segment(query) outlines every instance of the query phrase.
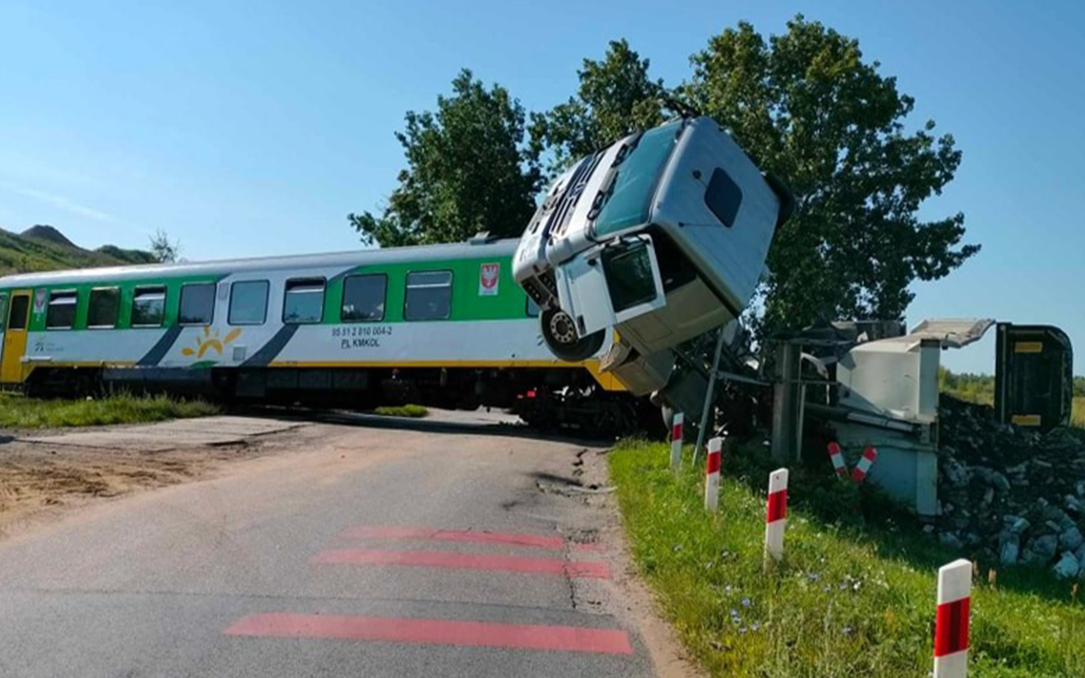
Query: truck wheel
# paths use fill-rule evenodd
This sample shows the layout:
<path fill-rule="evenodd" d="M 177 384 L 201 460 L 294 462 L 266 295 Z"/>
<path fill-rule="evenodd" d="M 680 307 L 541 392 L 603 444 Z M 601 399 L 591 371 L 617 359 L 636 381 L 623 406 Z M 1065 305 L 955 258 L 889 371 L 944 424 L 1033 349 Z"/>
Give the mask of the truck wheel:
<path fill-rule="evenodd" d="M 582 338 L 578 336 L 573 319 L 565 312 L 559 309 L 546 309 L 540 315 L 541 332 L 548 347 L 555 356 L 564 361 L 571 362 L 583 361 L 597 353 L 602 346 L 605 336 L 605 331 L 601 330 Z"/>

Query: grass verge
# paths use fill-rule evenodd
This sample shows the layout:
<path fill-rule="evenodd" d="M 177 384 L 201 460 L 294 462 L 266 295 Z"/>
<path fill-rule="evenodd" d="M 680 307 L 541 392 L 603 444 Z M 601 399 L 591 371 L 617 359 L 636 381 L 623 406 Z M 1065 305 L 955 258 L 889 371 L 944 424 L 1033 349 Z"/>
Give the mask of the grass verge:
<path fill-rule="evenodd" d="M 420 418 L 428 415 L 428 410 L 423 406 L 410 404 L 399 406 L 385 406 L 379 407 L 374 410 L 375 414 L 383 416 L 391 416 L 415 418 Z"/>
<path fill-rule="evenodd" d="M 219 412 L 218 406 L 199 400 L 174 400 L 165 396 L 145 397 L 122 395 L 90 400 L 42 400 L 9 395 L 0 395 L 0 428 L 47 428 L 154 422 L 169 419 L 212 415 Z"/>
<path fill-rule="evenodd" d="M 726 452 L 719 513 L 712 518 L 703 512 L 702 475 L 689 470 L 689 448 L 678 478 L 669 472 L 667 445 L 626 440 L 609 456 L 612 480 L 616 485 L 624 522 L 637 563 L 685 645 L 711 676 L 793 678 L 844 676 L 926 676 L 930 674 L 937 566 L 955 558 L 874 492 L 798 469 L 792 471 L 786 559 L 769 574 L 763 572 L 764 490 L 756 489 L 768 481 L 766 454 L 757 448 Z M 998 573 L 991 585 L 982 567 L 972 597 L 972 648 L 970 676 L 984 678 L 1085 677 L 1085 607 L 1069 583 L 1052 581 L 1045 573 L 1014 569 Z"/>

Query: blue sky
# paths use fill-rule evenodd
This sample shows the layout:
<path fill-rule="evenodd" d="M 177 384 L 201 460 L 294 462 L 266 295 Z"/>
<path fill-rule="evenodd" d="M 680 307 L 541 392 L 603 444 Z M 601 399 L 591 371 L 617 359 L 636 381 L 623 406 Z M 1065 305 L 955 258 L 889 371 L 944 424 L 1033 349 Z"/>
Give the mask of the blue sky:
<path fill-rule="evenodd" d="M 608 40 L 625 36 L 652 64 L 653 74 L 674 84 L 689 74 L 688 57 L 716 33 L 744 18 L 764 33 L 779 33 L 797 11 L 859 39 L 865 54 L 918 100 L 913 124 L 934 118 L 940 131 L 953 133 L 965 157 L 955 181 L 923 210 L 932 217 L 963 210 L 971 241 L 983 244 L 983 252 L 946 280 L 918 285 L 908 322 L 936 316 L 977 316 L 1061 325 L 1080 346 L 1075 372 L 1085 374 L 1085 318 L 1077 297 L 1085 287 L 1085 227 L 1077 183 L 1085 174 L 1085 7 L 1082 3 L 898 2 L 651 2 L 355 2 L 261 3 L 52 2 L 4 0 L 0 14 L 0 226 L 17 232 L 35 223 L 53 223 L 78 244 L 142 247 L 157 227 L 181 241 L 188 259 L 350 249 L 359 245 L 344 215 L 377 207 L 392 188 L 404 158 L 394 136 L 407 109 L 428 109 L 461 67 L 470 67 L 483 81 L 504 83 L 528 109 L 541 110 L 561 101 L 573 91 L 581 58 L 601 56 Z M 992 371 L 993 336 L 976 347 L 944 356 L 954 369 Z"/>

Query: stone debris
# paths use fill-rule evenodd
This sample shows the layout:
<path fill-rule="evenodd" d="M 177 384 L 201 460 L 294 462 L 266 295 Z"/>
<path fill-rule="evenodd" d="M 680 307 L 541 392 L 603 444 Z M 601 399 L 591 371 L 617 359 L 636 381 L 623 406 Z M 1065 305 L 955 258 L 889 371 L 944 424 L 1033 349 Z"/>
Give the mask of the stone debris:
<path fill-rule="evenodd" d="M 1045 435 L 1031 430 L 997 422 L 990 407 L 973 405 L 943 394 L 940 405 L 939 444 L 939 514 L 937 529 L 941 543 L 968 551 L 970 555 L 1008 565 L 1019 564 L 1050 568 L 1058 578 L 1085 578 L 1085 431 L 1059 428 Z"/>

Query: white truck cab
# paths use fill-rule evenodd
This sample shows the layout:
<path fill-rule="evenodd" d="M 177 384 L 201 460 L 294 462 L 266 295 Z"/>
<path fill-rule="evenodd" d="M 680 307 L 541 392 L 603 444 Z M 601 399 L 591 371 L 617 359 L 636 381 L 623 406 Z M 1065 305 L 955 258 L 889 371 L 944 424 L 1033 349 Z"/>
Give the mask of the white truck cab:
<path fill-rule="evenodd" d="M 569 361 L 583 360 L 599 350 L 609 327 L 617 330 L 618 340 L 604 364 L 637 393 L 654 390 L 667 380 L 665 373 L 644 379 L 648 363 L 662 364 L 671 358 L 669 349 L 735 319 L 747 305 L 762 275 L 772 236 L 792 211 L 790 194 L 779 182 L 763 175 L 720 125 L 708 117 L 678 119 L 627 137 L 573 165 L 553 182 L 522 238 L 514 259 L 514 277 L 541 309 L 542 337 L 556 356 Z M 624 380 L 621 366 L 637 363 Z"/>

